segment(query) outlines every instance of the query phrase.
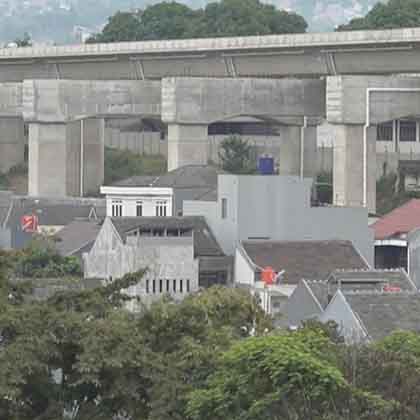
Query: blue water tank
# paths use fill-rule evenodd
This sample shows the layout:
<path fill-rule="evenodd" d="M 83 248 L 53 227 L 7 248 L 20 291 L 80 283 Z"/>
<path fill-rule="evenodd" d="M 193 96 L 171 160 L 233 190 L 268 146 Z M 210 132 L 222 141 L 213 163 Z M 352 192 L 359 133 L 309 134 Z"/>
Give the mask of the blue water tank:
<path fill-rule="evenodd" d="M 272 157 L 260 157 L 258 163 L 258 170 L 259 174 L 264 175 L 273 175 L 274 173 L 274 158 Z"/>

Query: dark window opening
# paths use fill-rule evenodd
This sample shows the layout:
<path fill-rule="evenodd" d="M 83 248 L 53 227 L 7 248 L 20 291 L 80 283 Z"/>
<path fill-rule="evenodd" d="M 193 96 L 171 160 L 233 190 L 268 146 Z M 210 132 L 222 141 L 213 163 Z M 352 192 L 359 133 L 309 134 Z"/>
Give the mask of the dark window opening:
<path fill-rule="evenodd" d="M 227 217 L 227 211 L 228 213 L 227 204 L 227 200 L 226 198 L 222 198 L 221 203 L 221 217 L 222 219 L 226 219 Z"/>
<path fill-rule="evenodd" d="M 399 140 L 402 142 L 415 142 L 417 137 L 417 125 L 415 121 L 400 121 L 399 124 Z"/>
<path fill-rule="evenodd" d="M 377 141 L 392 141 L 393 139 L 393 133 L 394 129 L 392 121 L 390 122 L 382 123 L 377 126 Z"/>

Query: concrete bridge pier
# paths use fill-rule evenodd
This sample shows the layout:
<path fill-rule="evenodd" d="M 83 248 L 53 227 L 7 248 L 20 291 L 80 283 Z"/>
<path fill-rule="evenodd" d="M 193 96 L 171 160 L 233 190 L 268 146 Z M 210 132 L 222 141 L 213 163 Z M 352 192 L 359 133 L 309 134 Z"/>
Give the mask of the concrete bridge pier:
<path fill-rule="evenodd" d="M 4 173 L 8 171 L 13 167 L 24 162 L 24 120 L 20 117 L 0 117 L 0 172 Z"/>
<path fill-rule="evenodd" d="M 364 145 L 364 125 L 347 125 L 334 125 L 334 139 L 333 192 L 333 200 L 334 204 L 340 206 L 360 207 L 367 206 L 373 213 L 376 208 L 376 126 L 371 126 L 366 129 L 366 149 Z"/>
<path fill-rule="evenodd" d="M 280 143 L 278 160 L 279 164 L 279 175 L 299 175 L 303 177 L 312 177 L 316 176 L 317 164 L 317 131 L 315 125 L 284 125 L 280 126 Z"/>
<path fill-rule="evenodd" d="M 200 164 L 207 163 L 209 156 L 208 126 L 213 123 L 227 121 L 236 117 L 251 117 L 282 125 L 280 139 L 280 173 L 298 175 L 303 170 L 303 176 L 312 176 L 315 170 L 316 160 L 316 128 L 311 125 L 304 127 L 307 118 L 317 118 L 325 115 L 325 82 L 321 80 L 274 79 L 230 79 L 188 78 L 169 78 L 162 81 L 162 119 L 168 126 L 168 169 L 171 170 L 187 164 Z"/>
<path fill-rule="evenodd" d="M 207 164 L 209 158 L 208 153 L 208 126 L 204 124 L 196 125 L 172 124 L 168 124 L 168 171 L 190 164 Z"/>
<path fill-rule="evenodd" d="M 327 78 L 326 100 L 327 114 L 327 121 L 335 127 L 334 146 L 334 170 L 333 191 L 334 203 L 338 205 L 368 207 L 369 211 L 374 213 L 376 209 L 376 126 L 380 123 L 420 114 L 420 78 L 389 76 L 367 76 L 332 76 Z"/>
<path fill-rule="evenodd" d="M 82 196 L 97 192 L 104 179 L 104 124 L 103 119 L 90 118 L 64 123 L 29 123 L 29 195 L 36 196 Z"/>

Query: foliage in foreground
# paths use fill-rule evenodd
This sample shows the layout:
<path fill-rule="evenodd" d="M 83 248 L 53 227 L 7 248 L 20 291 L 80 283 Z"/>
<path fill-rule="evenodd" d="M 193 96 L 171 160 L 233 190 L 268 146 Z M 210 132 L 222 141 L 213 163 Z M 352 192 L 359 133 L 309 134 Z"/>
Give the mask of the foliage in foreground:
<path fill-rule="evenodd" d="M 55 250 L 54 245 L 47 238 L 35 237 L 24 249 L 9 253 L 9 262 L 11 266 L 13 277 L 24 278 L 61 278 L 65 276 L 70 276 L 79 277 L 83 274 L 80 262 L 76 257 L 63 257 Z"/>
<path fill-rule="evenodd" d="M 131 274 L 107 286 L 91 290 L 61 292 L 44 302 L 26 301 L 25 291 L 8 282 L 8 255 L 3 253 L 0 260 L 0 418 L 15 420 L 56 420 L 64 418 L 63 413 L 73 420 L 108 420 L 112 418 L 139 420 L 284 420 L 416 420 L 420 411 L 418 396 L 420 389 L 420 335 L 398 332 L 379 343 L 361 347 L 346 346 L 338 336 L 335 327 L 311 322 L 297 332 L 273 331 L 270 320 L 263 314 L 257 303 L 246 291 L 217 287 L 192 295 L 177 305 L 166 298 L 137 314 L 128 313 L 123 309 L 128 297 L 122 290 L 139 282 L 145 272 Z"/>

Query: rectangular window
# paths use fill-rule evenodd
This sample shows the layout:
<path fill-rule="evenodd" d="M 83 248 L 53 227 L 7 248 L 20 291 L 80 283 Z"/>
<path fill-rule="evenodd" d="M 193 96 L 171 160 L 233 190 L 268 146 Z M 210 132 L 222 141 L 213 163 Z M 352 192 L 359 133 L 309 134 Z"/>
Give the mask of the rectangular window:
<path fill-rule="evenodd" d="M 157 217 L 166 217 L 167 215 L 167 202 L 165 201 L 157 201 L 156 204 L 155 213 Z"/>
<path fill-rule="evenodd" d="M 113 200 L 112 203 L 111 207 L 112 209 L 112 217 L 122 217 L 123 211 L 122 212 L 123 208 L 122 201 L 120 200 Z"/>
<path fill-rule="evenodd" d="M 170 288 L 170 281 L 168 278 L 166 281 L 166 292 L 168 292 L 169 294 Z"/>
<path fill-rule="evenodd" d="M 180 293 L 183 293 L 183 281 L 184 280 L 180 279 L 179 289 Z"/>
<path fill-rule="evenodd" d="M 148 295 L 149 291 L 149 280 L 146 280 L 146 292 Z"/>
<path fill-rule="evenodd" d="M 187 279 L 186 282 L 186 290 L 188 294 L 190 291 L 190 279 Z"/>
<path fill-rule="evenodd" d="M 379 124 L 378 123 L 377 130 L 377 141 L 393 141 L 393 134 L 394 128 L 392 120 L 391 122 L 387 122 Z"/>
<path fill-rule="evenodd" d="M 156 292 L 156 280 L 154 279 L 152 283 L 152 286 L 153 294 L 157 293 Z"/>
<path fill-rule="evenodd" d="M 226 198 L 222 198 L 221 203 L 221 217 L 222 219 L 226 219 L 227 217 L 227 200 Z"/>
<path fill-rule="evenodd" d="M 174 279 L 173 282 L 173 291 L 175 294 L 176 290 L 176 279 Z"/>
<path fill-rule="evenodd" d="M 415 142 L 417 137 L 417 123 L 414 121 L 399 121 L 399 141 L 404 142 Z"/>
<path fill-rule="evenodd" d="M 143 203 L 141 201 L 137 201 L 136 206 L 136 216 L 139 217 L 143 216 Z"/>
<path fill-rule="evenodd" d="M 162 293 L 163 291 L 163 281 L 161 278 L 159 281 L 159 293 Z"/>

